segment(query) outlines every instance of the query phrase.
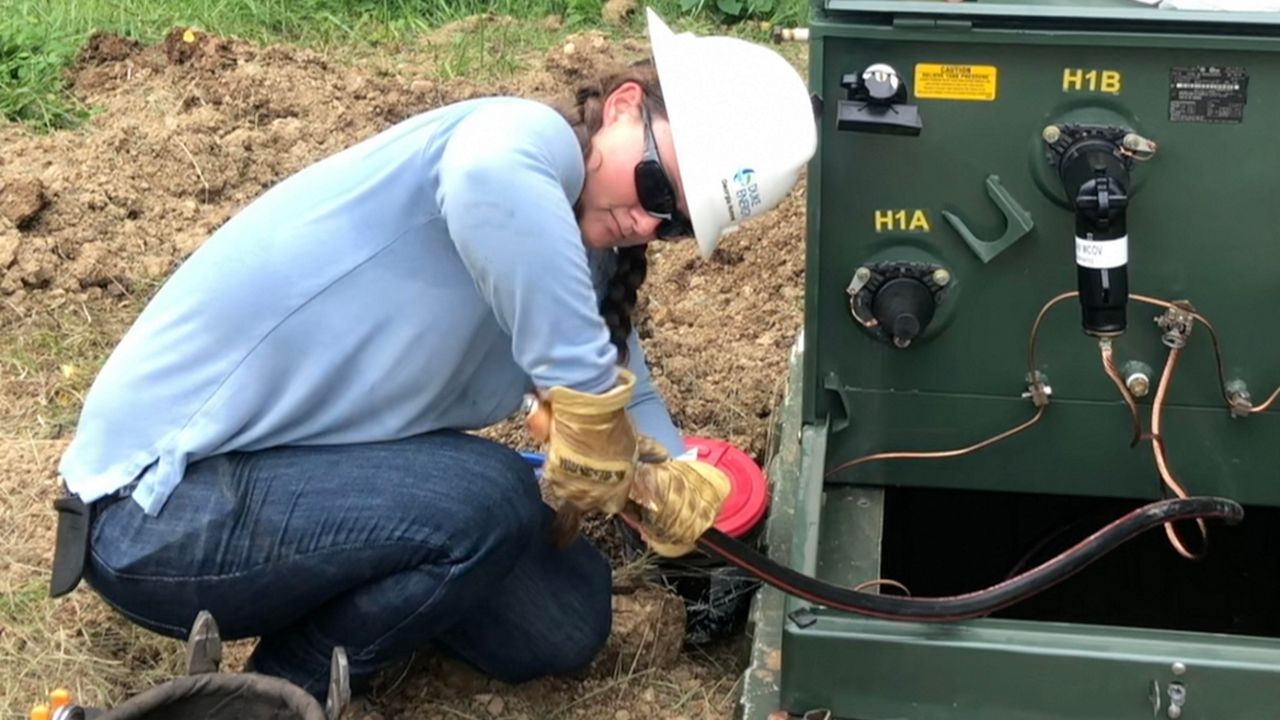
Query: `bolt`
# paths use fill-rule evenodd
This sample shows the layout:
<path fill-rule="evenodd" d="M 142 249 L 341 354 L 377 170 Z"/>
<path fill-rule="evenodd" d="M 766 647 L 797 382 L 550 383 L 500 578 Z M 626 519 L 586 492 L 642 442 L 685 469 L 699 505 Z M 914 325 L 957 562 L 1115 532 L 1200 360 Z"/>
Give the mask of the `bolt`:
<path fill-rule="evenodd" d="M 1230 410 L 1233 417 L 1245 417 L 1249 415 L 1252 409 L 1251 395 L 1245 382 L 1239 378 L 1228 381 L 1224 386 L 1227 396 Z"/>
<path fill-rule="evenodd" d="M 943 268 L 939 268 L 932 273 L 932 278 L 935 283 L 941 287 L 948 285 L 951 280 L 951 276 L 950 272 Z"/>
<path fill-rule="evenodd" d="M 867 282 L 871 276 L 871 270 L 866 267 L 859 267 L 855 272 L 855 279 L 863 283 Z"/>
<path fill-rule="evenodd" d="M 1049 144 L 1057 143 L 1061 136 L 1061 131 L 1059 127 L 1055 125 L 1050 125 L 1045 127 L 1042 133 L 1042 137 L 1045 142 Z"/>
<path fill-rule="evenodd" d="M 1171 720 L 1176 720 L 1181 717 L 1183 707 L 1186 701 L 1186 691 L 1185 686 L 1178 682 L 1173 682 L 1169 684 L 1167 691 L 1170 703 L 1166 713 Z"/>
<path fill-rule="evenodd" d="M 1179 676 L 1183 675 L 1186 671 L 1186 666 L 1183 662 L 1177 661 L 1172 664 L 1171 670 L 1174 675 Z"/>
<path fill-rule="evenodd" d="M 1144 373 L 1139 372 L 1129 375 L 1126 379 L 1126 385 L 1131 393 L 1137 397 L 1144 397 L 1149 393 L 1150 387 L 1150 378 Z"/>
<path fill-rule="evenodd" d="M 1155 142 L 1135 133 L 1128 133 L 1122 139 L 1122 147 L 1136 153 L 1143 153 L 1148 155 L 1152 155 L 1156 152 L 1157 146 Z"/>

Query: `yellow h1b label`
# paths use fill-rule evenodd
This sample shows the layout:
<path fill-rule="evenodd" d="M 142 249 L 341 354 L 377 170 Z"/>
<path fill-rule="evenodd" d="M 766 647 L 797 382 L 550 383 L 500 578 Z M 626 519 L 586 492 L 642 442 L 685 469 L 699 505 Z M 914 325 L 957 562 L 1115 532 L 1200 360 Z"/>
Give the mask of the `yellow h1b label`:
<path fill-rule="evenodd" d="M 1114 70 L 1075 68 L 1064 68 L 1063 73 L 1062 88 L 1063 92 L 1099 92 L 1111 94 L 1117 94 L 1121 93 L 1122 79 L 1121 72 Z"/>
<path fill-rule="evenodd" d="M 915 66 L 915 79 L 914 88 L 916 97 L 927 99 L 994 101 L 997 95 L 997 67 L 987 65 L 961 65 L 920 63 Z"/>
<path fill-rule="evenodd" d="M 931 228 L 925 212 L 920 209 L 881 209 L 874 211 L 874 226 L 877 233 L 894 231 L 901 232 L 930 232 Z"/>

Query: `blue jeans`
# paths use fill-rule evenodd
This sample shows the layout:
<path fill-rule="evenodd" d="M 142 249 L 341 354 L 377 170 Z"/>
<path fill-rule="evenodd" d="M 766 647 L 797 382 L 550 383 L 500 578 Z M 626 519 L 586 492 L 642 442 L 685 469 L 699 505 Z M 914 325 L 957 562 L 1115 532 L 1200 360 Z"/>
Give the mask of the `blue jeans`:
<path fill-rule="evenodd" d="M 250 661 L 254 671 L 287 678 L 323 700 L 326 693 L 332 648 L 343 645 L 349 655 L 353 690 L 360 692 L 379 669 L 426 646 L 439 645 L 496 678 L 514 683 L 587 666 L 605 642 L 611 629 L 611 570 L 606 558 L 583 537 L 561 552 L 547 540 L 552 511 L 542 502 L 531 467 L 516 452 L 485 439 L 456 432 L 437 432 L 393 442 L 346 446 L 294 447 L 221 455 L 192 464 L 158 517 L 149 517 L 127 497 L 97 503 L 85 579 L 109 603 L 144 628 L 183 639 L 200 609 L 211 610 L 225 638 L 261 637 Z"/>

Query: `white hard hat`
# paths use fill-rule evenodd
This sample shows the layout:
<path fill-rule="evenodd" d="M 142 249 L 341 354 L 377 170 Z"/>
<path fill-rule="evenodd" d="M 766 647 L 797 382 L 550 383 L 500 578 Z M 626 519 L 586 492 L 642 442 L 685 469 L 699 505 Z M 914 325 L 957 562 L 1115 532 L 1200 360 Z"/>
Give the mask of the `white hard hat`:
<path fill-rule="evenodd" d="M 798 72 L 778 53 L 764 46 L 731 37 L 675 34 L 652 9 L 648 9 L 648 35 L 667 111 L 685 197 L 701 257 L 709 258 L 723 235 L 736 229 L 742 222 L 771 210 L 792 190 L 803 167 L 816 150 L 816 123 L 807 85 Z"/>

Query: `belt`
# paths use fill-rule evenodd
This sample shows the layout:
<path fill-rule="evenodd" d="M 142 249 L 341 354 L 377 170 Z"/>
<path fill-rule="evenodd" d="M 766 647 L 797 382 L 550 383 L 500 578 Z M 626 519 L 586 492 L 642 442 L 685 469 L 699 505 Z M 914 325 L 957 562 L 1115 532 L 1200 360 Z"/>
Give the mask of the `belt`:
<path fill-rule="evenodd" d="M 50 586 L 50 597 L 57 598 L 72 592 L 79 584 L 83 577 L 88 551 L 94 508 L 113 500 L 128 497 L 136 485 L 135 481 L 92 503 L 86 503 L 77 495 L 64 490 L 64 495 L 54 500 L 53 506 L 57 514 L 57 526 Z"/>

